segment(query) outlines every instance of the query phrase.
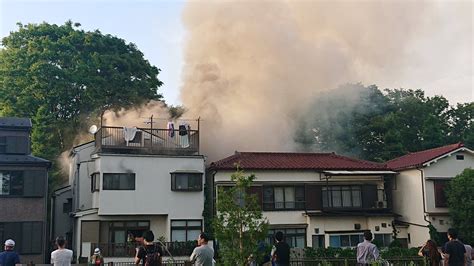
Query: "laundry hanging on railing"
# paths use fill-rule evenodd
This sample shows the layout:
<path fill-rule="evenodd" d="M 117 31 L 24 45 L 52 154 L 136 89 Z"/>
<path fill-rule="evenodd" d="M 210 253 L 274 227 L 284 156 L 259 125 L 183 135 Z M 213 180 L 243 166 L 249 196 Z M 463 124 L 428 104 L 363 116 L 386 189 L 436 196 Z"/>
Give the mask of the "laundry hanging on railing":
<path fill-rule="evenodd" d="M 135 127 L 131 128 L 123 127 L 123 135 L 127 145 L 128 146 L 129 141 L 132 141 L 134 139 L 137 132 L 137 128 Z"/>
<path fill-rule="evenodd" d="M 168 135 L 170 138 L 174 138 L 175 134 L 174 123 L 170 121 L 169 121 L 167 125 L 168 131 Z"/>
<path fill-rule="evenodd" d="M 188 132 L 190 128 L 188 124 L 186 123 L 181 123 L 179 126 L 179 142 L 182 148 L 187 148 L 190 146 L 189 143 L 189 136 Z"/>

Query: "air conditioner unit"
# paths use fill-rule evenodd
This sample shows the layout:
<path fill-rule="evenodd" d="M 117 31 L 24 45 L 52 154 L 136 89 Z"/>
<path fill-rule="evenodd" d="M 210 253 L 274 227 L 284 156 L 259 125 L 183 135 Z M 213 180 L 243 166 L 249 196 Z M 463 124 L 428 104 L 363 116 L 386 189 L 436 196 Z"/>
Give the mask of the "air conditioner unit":
<path fill-rule="evenodd" d="M 387 201 L 376 201 L 375 203 L 375 207 L 378 208 L 387 208 Z"/>

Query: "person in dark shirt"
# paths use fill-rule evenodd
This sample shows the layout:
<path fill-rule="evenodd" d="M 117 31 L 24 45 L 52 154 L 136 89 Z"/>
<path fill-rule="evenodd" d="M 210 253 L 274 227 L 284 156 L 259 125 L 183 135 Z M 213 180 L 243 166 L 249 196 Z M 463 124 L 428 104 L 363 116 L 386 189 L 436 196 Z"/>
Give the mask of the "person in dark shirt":
<path fill-rule="evenodd" d="M 147 265 L 152 266 L 162 265 L 162 255 L 163 255 L 161 247 L 153 242 L 154 240 L 154 235 L 152 231 L 146 231 L 143 235 L 143 240 L 144 246 L 137 248 L 137 252 L 135 258 L 135 265 L 139 265 L 141 260 L 143 263 L 143 265 Z M 150 260 L 151 261 L 147 261 L 147 259 Z"/>
<path fill-rule="evenodd" d="M 444 251 L 444 255 L 447 262 L 445 265 L 454 266 L 461 266 L 465 265 L 466 261 L 465 260 L 465 256 L 466 250 L 463 244 L 457 239 L 458 235 L 456 230 L 452 228 L 449 228 L 447 234 L 449 241 L 445 244 Z"/>
<path fill-rule="evenodd" d="M 0 252 L 0 265 L 5 266 L 13 266 L 20 263 L 20 259 L 18 254 L 14 251 L 15 243 L 12 239 L 9 239 L 5 241 L 4 246 L 4 252 Z"/>
<path fill-rule="evenodd" d="M 276 244 L 273 246 L 271 254 L 273 261 L 275 262 L 275 266 L 289 266 L 290 264 L 290 246 L 285 242 L 283 241 L 284 237 L 283 232 L 279 231 L 275 234 L 275 238 Z"/>

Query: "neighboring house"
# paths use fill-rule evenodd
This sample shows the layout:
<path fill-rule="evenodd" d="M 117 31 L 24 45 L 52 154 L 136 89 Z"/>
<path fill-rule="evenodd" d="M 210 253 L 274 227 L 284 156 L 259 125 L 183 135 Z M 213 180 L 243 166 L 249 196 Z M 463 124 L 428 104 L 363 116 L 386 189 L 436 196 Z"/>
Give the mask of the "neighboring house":
<path fill-rule="evenodd" d="M 71 150 L 70 181 L 72 196 L 73 238 L 73 247 L 77 257 L 89 257 L 95 248 L 99 247 L 106 258 L 131 257 L 135 255 L 135 248 L 144 231 L 153 230 L 155 236 L 165 242 L 175 242 L 194 241 L 203 229 L 204 183 L 204 157 L 199 154 L 199 131 L 188 129 L 174 130 L 142 128 L 102 127 L 95 134 L 95 140 L 75 147 Z M 175 244 L 166 243 L 173 255 L 189 255 L 193 250 L 178 251 Z"/>
<path fill-rule="evenodd" d="M 236 152 L 235 154 L 211 164 L 209 171 L 213 178 L 216 193 L 220 187 L 231 186 L 230 176 L 236 169 L 235 165 L 239 164 L 246 174 L 256 174 L 256 179 L 249 192 L 256 194 L 263 211 L 263 215 L 268 219 L 270 226 L 268 241 L 272 241 L 273 234 L 277 231 L 285 232 L 287 242 L 293 247 L 355 247 L 362 239 L 363 230 L 371 230 L 375 235 L 375 239 L 383 246 L 387 246 L 392 240 L 392 225 L 395 215 L 392 211 L 392 181 L 396 172 L 388 171 L 384 165 L 337 155 L 333 153 L 281 153 L 259 152 Z"/>
<path fill-rule="evenodd" d="M 51 202 L 51 221 L 55 221 L 50 224 L 51 228 L 50 229 L 51 234 L 50 239 L 53 240 L 59 236 L 63 236 L 67 240 L 68 244 L 72 243 L 72 231 L 73 231 L 71 215 L 72 211 L 72 194 L 71 187 L 69 185 L 58 189 L 53 192 Z M 51 244 L 54 242 L 52 240 Z"/>
<path fill-rule="evenodd" d="M 394 212 L 402 216 L 397 219 L 397 223 L 406 226 L 407 233 L 410 247 L 415 247 L 420 246 L 430 238 L 428 225 L 431 224 L 440 232 L 442 237 L 446 239 L 446 232 L 448 228 L 452 226 L 447 205 L 444 189 L 448 181 L 460 173 L 466 168 L 474 168 L 474 152 L 460 143 L 408 154 L 387 162 L 387 167 L 400 173 L 395 179 L 393 195 L 394 199 Z"/>
<path fill-rule="evenodd" d="M 31 262 L 40 264 L 45 262 L 47 224 L 47 194 L 49 161 L 31 155 L 30 142 L 31 121 L 27 118 L 10 118 L 0 117 L 0 208 L 1 212 L 0 219 L 0 239 L 2 251 L 4 240 L 11 238 L 16 242 L 16 251 L 20 253 L 21 262 L 26 264 Z"/>

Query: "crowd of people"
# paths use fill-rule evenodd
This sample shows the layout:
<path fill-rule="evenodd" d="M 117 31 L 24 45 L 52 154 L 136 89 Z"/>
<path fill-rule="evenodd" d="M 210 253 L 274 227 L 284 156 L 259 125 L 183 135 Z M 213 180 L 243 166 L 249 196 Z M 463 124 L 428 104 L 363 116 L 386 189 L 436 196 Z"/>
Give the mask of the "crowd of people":
<path fill-rule="evenodd" d="M 429 266 L 440 266 L 443 262 L 445 266 L 473 266 L 474 252 L 471 246 L 463 243 L 458 239 L 458 232 L 454 229 L 449 229 L 447 233 L 448 240 L 443 247 L 439 248 L 433 240 L 428 240 L 419 250 L 418 255 L 426 258 Z M 163 264 L 164 251 L 161 245 L 154 242 L 155 237 L 152 231 L 146 231 L 143 235 L 143 245 L 137 248 L 134 260 L 136 265 L 151 266 L 159 266 Z M 284 236 L 282 232 L 276 232 L 274 237 L 275 243 L 272 248 L 270 256 L 260 265 L 285 266 L 290 266 L 290 247 L 284 240 Z M 196 266 L 215 266 L 214 251 L 208 244 L 209 238 L 205 233 L 200 233 L 198 239 L 198 246 L 195 248 L 190 256 L 189 261 Z M 380 254 L 376 245 L 372 243 L 372 234 L 369 230 L 364 233 L 364 241 L 357 245 L 357 264 L 360 266 L 368 265 L 380 259 Z M 57 237 L 55 243 L 58 248 L 51 253 L 51 264 L 61 266 L 70 266 L 73 258 L 73 251 L 66 248 L 66 240 L 62 237 Z M 4 242 L 4 251 L 0 253 L 0 266 L 13 266 L 21 263 L 19 254 L 14 251 L 15 247 L 15 240 L 9 239 Z M 95 248 L 94 253 L 89 260 L 89 265 L 104 265 L 104 259 L 99 248 Z M 248 266 L 257 266 L 256 258 L 252 254 L 248 260 Z"/>

